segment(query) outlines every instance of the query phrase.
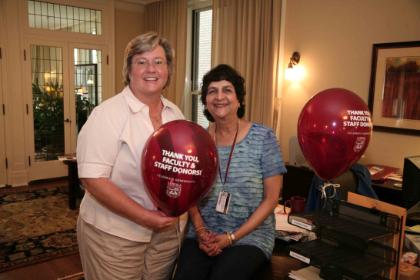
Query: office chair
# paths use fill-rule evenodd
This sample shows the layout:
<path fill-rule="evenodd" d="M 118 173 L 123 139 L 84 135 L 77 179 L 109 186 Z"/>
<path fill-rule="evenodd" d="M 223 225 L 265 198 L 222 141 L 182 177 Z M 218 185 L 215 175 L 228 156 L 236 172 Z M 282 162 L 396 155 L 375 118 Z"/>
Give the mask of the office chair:
<path fill-rule="evenodd" d="M 335 192 L 331 186 L 326 191 L 327 197 L 330 197 L 337 201 L 346 200 L 348 192 L 353 192 L 376 199 L 379 199 L 372 187 L 371 176 L 366 166 L 359 164 L 354 164 L 346 171 L 341 175 L 331 181 L 331 183 L 340 185 L 341 186 L 335 189 Z M 315 174 L 310 187 L 305 208 L 305 212 L 310 212 L 320 210 L 323 206 L 323 196 L 321 187 L 324 185 L 324 180 L 320 178 Z"/>

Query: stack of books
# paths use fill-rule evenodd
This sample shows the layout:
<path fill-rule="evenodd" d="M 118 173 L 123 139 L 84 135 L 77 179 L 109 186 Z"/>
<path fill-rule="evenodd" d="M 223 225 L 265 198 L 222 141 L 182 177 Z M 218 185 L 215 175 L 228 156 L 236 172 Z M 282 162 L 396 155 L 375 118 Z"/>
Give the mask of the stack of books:
<path fill-rule="evenodd" d="M 276 231 L 276 238 L 280 239 L 287 242 L 292 241 L 298 241 L 303 239 L 308 240 L 306 239 L 312 240 L 316 238 L 315 234 L 309 230 L 304 228 L 297 225 L 291 224 L 289 220 L 289 216 L 290 208 L 284 206 L 279 204 L 275 209 Z"/>

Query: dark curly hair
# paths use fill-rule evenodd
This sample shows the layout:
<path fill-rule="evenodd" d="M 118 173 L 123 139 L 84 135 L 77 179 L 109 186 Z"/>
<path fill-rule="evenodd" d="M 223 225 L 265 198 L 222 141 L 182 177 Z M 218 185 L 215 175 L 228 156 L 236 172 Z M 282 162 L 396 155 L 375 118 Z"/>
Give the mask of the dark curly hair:
<path fill-rule="evenodd" d="M 203 105 L 206 105 L 206 98 L 208 91 L 209 84 L 213 82 L 225 80 L 230 82 L 234 86 L 237 98 L 241 106 L 238 108 L 237 115 L 240 119 L 245 115 L 245 110 L 244 99 L 246 94 L 245 87 L 245 81 L 243 77 L 236 70 L 230 66 L 225 64 L 220 64 L 215 67 L 205 74 L 203 78 L 203 82 L 201 88 L 201 101 Z M 206 107 L 203 112 L 206 117 L 210 122 L 214 122 L 214 119 L 209 112 Z"/>

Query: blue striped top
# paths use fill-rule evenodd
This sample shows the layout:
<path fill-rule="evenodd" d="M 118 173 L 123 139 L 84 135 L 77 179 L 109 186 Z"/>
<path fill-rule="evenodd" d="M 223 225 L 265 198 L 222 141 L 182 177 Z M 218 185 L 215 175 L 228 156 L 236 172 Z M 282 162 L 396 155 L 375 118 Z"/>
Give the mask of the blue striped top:
<path fill-rule="evenodd" d="M 209 193 L 199 204 L 200 211 L 206 226 L 212 231 L 219 233 L 234 231 L 240 227 L 252 214 L 258 207 L 262 201 L 264 196 L 264 191 L 263 180 L 269 177 L 285 173 L 286 171 L 277 140 L 272 130 L 259 124 L 253 123 L 248 133 L 245 138 L 236 144 L 232 158 L 225 186 L 222 184 L 219 176 Z M 253 231 L 236 242 L 235 245 L 251 245 L 256 246 L 262 250 L 268 258 L 271 256 L 274 245 L 274 236 L 275 224 L 274 215 L 272 214 L 265 219 L 262 224 Z M 218 196 L 221 191 L 228 191 L 231 195 L 229 209 L 227 214 L 219 213 L 215 211 Z M 218 147 L 219 162 L 222 174 L 222 178 L 224 179 L 228 157 L 230 152 L 230 146 Z M 189 223 L 186 238 L 196 238 L 193 226 Z"/>

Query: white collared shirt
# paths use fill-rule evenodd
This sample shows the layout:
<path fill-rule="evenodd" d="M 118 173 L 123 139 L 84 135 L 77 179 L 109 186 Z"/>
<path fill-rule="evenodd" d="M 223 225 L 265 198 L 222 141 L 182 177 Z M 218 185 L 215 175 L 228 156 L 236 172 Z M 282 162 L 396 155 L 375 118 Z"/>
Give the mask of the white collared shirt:
<path fill-rule="evenodd" d="M 149 117 L 149 107 L 137 99 L 127 85 L 122 92 L 102 103 L 94 109 L 78 136 L 77 151 L 78 173 L 80 178 L 108 178 L 113 182 L 130 197 L 145 208 L 155 210 L 156 208 L 146 190 L 141 173 L 141 157 L 143 149 L 149 137 L 155 130 Z M 80 206 L 80 214 L 84 221 L 107 233 L 131 240 L 142 242 L 150 242 L 152 231 L 116 214 L 100 204 L 87 191 Z M 162 118 L 162 123 L 185 118 L 177 106 L 165 98 L 161 97 L 163 105 Z"/>

